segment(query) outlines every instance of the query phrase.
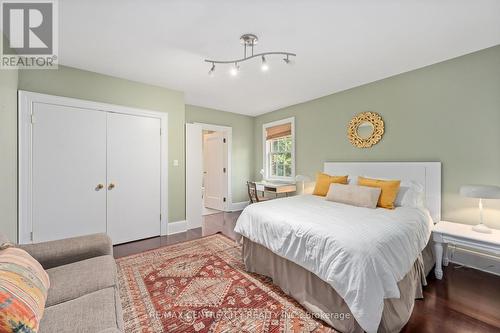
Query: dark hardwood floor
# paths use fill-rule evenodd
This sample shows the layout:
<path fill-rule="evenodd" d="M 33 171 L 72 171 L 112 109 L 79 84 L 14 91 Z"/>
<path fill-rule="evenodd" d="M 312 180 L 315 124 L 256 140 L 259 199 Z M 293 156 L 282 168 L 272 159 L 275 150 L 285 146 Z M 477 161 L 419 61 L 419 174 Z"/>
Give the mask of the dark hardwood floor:
<path fill-rule="evenodd" d="M 495 275 L 464 267 L 460 267 L 450 264 L 444 271 L 444 278 L 440 280 L 435 280 L 433 272 L 428 276 L 428 284 L 424 289 L 424 299 L 415 301 L 414 311 L 408 323 L 401 332 L 407 333 L 411 332 L 434 333 L 459 333 L 500 332 L 500 277 Z M 114 254 L 117 258 L 180 242 L 199 238 L 206 235 L 220 231 L 233 238 L 232 227 L 240 213 L 221 213 L 204 217 L 203 227 L 172 235 L 153 238 L 114 246 Z"/>
<path fill-rule="evenodd" d="M 450 264 L 444 271 L 444 276 L 442 280 L 436 280 L 432 271 L 428 277 L 428 285 L 424 289 L 424 300 L 416 300 L 414 310 L 411 318 L 403 332 L 454 332 L 459 333 L 464 332 L 500 332 L 500 277 L 473 269 Z"/>
<path fill-rule="evenodd" d="M 126 256 L 169 245 L 202 237 L 202 228 L 198 228 L 196 229 L 192 229 L 181 233 L 165 236 L 151 238 L 134 242 L 131 242 L 114 246 L 114 257 L 118 258 Z"/>

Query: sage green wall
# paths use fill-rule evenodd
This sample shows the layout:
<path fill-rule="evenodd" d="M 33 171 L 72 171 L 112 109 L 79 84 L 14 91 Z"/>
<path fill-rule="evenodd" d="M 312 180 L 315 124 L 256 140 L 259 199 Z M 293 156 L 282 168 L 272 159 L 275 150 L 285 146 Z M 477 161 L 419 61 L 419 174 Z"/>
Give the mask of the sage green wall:
<path fill-rule="evenodd" d="M 17 96 L 18 74 L 18 70 L 0 70 L 0 190 L 0 231 L 6 235 L 12 241 L 17 241 Z"/>
<path fill-rule="evenodd" d="M 254 155 L 253 142 L 254 129 L 253 126 L 253 117 L 190 105 L 186 105 L 186 122 L 198 122 L 232 127 L 232 178 L 232 203 L 248 201 L 248 197 L 246 185 L 246 180 L 253 180 L 253 159 Z"/>
<path fill-rule="evenodd" d="M 168 156 L 169 164 L 168 169 L 169 195 L 169 222 L 185 220 L 185 173 L 184 125 L 185 121 L 184 98 L 183 93 L 160 87 L 127 80 L 64 66 L 59 66 L 59 70 L 21 70 L 19 74 L 19 89 L 36 92 L 108 103 L 164 112 L 168 112 Z M 179 160 L 179 166 L 173 166 L 173 160 Z"/>
<path fill-rule="evenodd" d="M 296 163 L 297 173 L 312 176 L 321 170 L 325 161 L 442 161 L 443 218 L 466 223 L 476 223 L 478 219 L 477 200 L 459 197 L 458 190 L 460 185 L 469 183 L 500 184 L 500 46 L 491 48 L 406 73 L 259 116 L 255 120 L 255 163 L 254 167 L 255 175 L 262 167 L 262 123 L 293 116 L 296 120 Z M 359 149 L 352 146 L 346 138 L 347 122 L 356 114 L 365 111 L 375 111 L 384 118 L 386 132 L 381 142 L 369 149 Z M 484 216 L 489 224 L 500 228 L 500 200 L 487 200 L 486 205 L 489 209 Z"/>

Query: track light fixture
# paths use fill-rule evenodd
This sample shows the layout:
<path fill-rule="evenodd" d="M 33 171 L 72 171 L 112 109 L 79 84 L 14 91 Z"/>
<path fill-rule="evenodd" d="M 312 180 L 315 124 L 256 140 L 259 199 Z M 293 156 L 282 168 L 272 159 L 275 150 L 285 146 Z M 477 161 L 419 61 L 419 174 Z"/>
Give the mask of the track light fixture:
<path fill-rule="evenodd" d="M 265 56 L 262 56 L 262 60 L 261 69 L 263 71 L 267 71 L 269 70 L 269 66 L 265 58 Z"/>
<path fill-rule="evenodd" d="M 240 69 L 239 64 L 253 58 L 260 57 L 262 61 L 261 66 L 261 70 L 265 72 L 269 70 L 269 65 L 267 61 L 266 56 L 278 55 L 286 56 L 282 60 L 287 64 L 291 63 L 290 57 L 295 57 L 296 54 L 288 52 L 266 52 L 262 53 L 254 54 L 254 47 L 258 41 L 258 37 L 253 34 L 245 34 L 240 37 L 240 41 L 243 45 L 244 50 L 244 54 L 243 58 L 234 60 L 215 60 L 205 59 L 205 62 L 211 63 L 213 65 L 209 71 L 209 75 L 213 76 L 215 68 L 215 64 L 234 64 L 234 66 L 230 69 L 229 73 L 233 76 L 238 75 Z M 247 57 L 247 52 L 250 54 Z"/>
<path fill-rule="evenodd" d="M 235 62 L 234 65 L 235 66 L 230 69 L 230 74 L 233 76 L 237 76 L 239 72 L 239 67 L 238 63 Z"/>
<path fill-rule="evenodd" d="M 212 66 L 208 73 L 210 77 L 211 76 L 214 76 L 215 66 L 214 62 L 213 64 L 212 62 Z"/>

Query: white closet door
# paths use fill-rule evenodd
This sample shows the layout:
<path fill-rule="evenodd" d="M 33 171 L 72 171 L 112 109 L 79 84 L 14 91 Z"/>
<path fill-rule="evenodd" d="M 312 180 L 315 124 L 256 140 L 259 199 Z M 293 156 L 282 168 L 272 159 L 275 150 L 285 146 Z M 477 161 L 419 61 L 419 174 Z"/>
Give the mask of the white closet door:
<path fill-rule="evenodd" d="M 106 113 L 79 108 L 40 103 L 33 103 L 32 152 L 32 221 L 33 241 L 38 242 L 77 236 L 106 231 Z"/>
<path fill-rule="evenodd" d="M 161 171 L 160 146 L 160 135 L 161 121 L 157 118 L 145 117 L 114 113 L 108 113 L 107 118 L 108 128 L 107 151 L 107 190 L 107 226 L 108 234 L 115 244 L 160 235 L 160 214 L 161 210 L 160 201 L 160 175 Z"/>

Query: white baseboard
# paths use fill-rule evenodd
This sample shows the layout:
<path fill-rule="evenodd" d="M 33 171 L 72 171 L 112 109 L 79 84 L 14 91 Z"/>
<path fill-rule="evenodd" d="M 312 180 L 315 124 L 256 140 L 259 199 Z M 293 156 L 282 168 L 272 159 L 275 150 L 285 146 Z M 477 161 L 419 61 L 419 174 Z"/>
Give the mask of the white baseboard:
<path fill-rule="evenodd" d="M 477 269 L 485 272 L 494 274 L 500 276 L 500 257 L 494 255 L 483 253 L 478 252 L 474 250 L 470 250 L 465 248 L 458 248 L 458 247 L 454 249 L 450 248 L 448 249 L 449 254 L 450 262 L 461 265 Z"/>
<path fill-rule="evenodd" d="M 245 207 L 249 205 L 249 201 L 246 201 L 242 202 L 238 202 L 234 203 L 234 202 L 230 205 L 229 210 L 232 211 L 240 211 L 244 209 Z"/>
<path fill-rule="evenodd" d="M 167 233 L 168 235 L 175 234 L 188 231 L 187 230 L 187 222 L 186 220 L 182 220 L 180 221 L 176 221 L 168 223 L 167 228 Z"/>

